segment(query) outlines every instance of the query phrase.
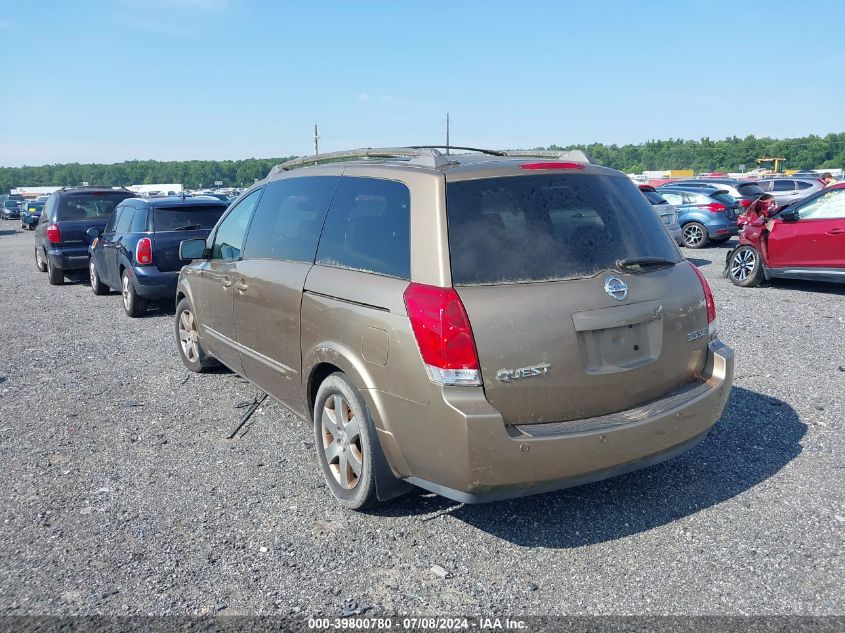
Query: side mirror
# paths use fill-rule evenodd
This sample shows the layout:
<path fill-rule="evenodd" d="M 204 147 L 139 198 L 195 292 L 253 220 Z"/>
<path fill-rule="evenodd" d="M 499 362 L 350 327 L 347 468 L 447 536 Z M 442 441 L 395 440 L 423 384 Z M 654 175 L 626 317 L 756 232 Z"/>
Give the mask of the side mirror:
<path fill-rule="evenodd" d="M 800 218 L 800 211 L 796 208 L 790 207 L 786 207 L 781 209 L 778 216 L 782 221 L 787 222 L 797 222 Z"/>
<path fill-rule="evenodd" d="M 99 238 L 102 232 L 99 228 L 91 227 L 86 230 L 86 235 L 93 240 Z"/>
<path fill-rule="evenodd" d="M 181 260 L 193 260 L 206 258 L 206 239 L 188 239 L 180 242 L 179 249 L 179 255 Z"/>

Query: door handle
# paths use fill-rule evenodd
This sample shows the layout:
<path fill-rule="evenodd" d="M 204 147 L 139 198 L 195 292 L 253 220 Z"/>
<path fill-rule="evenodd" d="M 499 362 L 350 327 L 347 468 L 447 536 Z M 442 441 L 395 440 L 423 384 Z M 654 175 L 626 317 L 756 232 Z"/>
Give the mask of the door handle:
<path fill-rule="evenodd" d="M 224 288 L 228 288 L 232 286 L 232 278 L 227 275 L 222 278 L 221 284 Z"/>
<path fill-rule="evenodd" d="M 838 228 L 834 228 L 826 232 L 829 235 L 837 235 L 845 233 L 845 229 Z"/>

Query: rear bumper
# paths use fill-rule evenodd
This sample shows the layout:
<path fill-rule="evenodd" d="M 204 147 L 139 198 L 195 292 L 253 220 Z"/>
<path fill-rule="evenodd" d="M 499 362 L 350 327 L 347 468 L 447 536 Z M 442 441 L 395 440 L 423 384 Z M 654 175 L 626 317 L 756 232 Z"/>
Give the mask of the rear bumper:
<path fill-rule="evenodd" d="M 19 219 L 20 217 L 20 212 L 16 211 L 3 211 L 2 213 L 2 217 L 6 219 Z"/>
<path fill-rule="evenodd" d="M 50 262 L 55 269 L 68 270 L 88 269 L 89 258 L 86 248 L 80 254 L 79 249 L 70 250 L 62 249 L 47 249 L 46 254 Z"/>
<path fill-rule="evenodd" d="M 155 300 L 174 297 L 178 280 L 179 272 L 163 272 L 154 266 L 146 267 L 134 267 L 130 269 L 135 281 L 135 290 L 138 295 L 144 298 Z"/>
<path fill-rule="evenodd" d="M 613 415 L 567 423 L 515 426 L 506 426 L 499 413 L 487 402 L 481 389 L 440 388 L 441 398 L 425 404 L 414 403 L 371 390 L 365 391 L 365 397 L 380 419 L 379 438 L 394 473 L 411 483 L 460 502 L 472 503 L 492 501 L 551 491 L 596 481 L 656 464 L 681 454 L 701 442 L 721 415 L 731 390 L 734 368 L 733 351 L 718 340 L 711 343 L 704 375 L 700 382 L 639 408 Z"/>

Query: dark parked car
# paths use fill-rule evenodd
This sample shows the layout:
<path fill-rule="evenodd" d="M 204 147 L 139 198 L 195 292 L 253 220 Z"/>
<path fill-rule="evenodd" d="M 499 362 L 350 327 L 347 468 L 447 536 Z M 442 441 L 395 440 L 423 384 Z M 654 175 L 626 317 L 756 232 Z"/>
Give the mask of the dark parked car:
<path fill-rule="evenodd" d="M 191 260 L 179 259 L 179 244 L 184 239 L 204 239 L 227 208 L 226 204 L 213 197 L 179 197 L 149 199 L 129 198 L 119 203 L 103 230 L 96 227 L 88 228 L 88 235 L 93 241 L 89 249 L 90 256 L 89 269 L 91 286 L 94 294 L 101 295 L 113 289 L 122 291 L 125 312 L 132 317 L 141 316 L 146 310 L 148 301 L 174 297 L 180 269 Z"/>
<path fill-rule="evenodd" d="M 674 183 L 657 189 L 658 193 L 678 210 L 684 245 L 690 248 L 702 248 L 711 242 L 722 243 L 738 233 L 737 217 L 741 212 L 742 206 L 724 190 L 687 189 Z"/>
<path fill-rule="evenodd" d="M 649 185 L 641 184 L 639 188 L 657 214 L 658 214 L 669 232 L 678 246 L 683 245 L 681 228 L 678 222 L 678 213 L 676 209 L 655 190 L 655 188 Z"/>
<path fill-rule="evenodd" d="M 0 213 L 5 220 L 12 219 L 16 219 L 20 217 L 20 208 L 18 200 L 9 199 L 4 201 L 2 209 Z"/>
<path fill-rule="evenodd" d="M 772 177 L 758 180 L 756 183 L 765 193 L 769 193 L 773 195 L 779 207 L 782 207 L 803 199 L 823 189 L 825 185 L 822 181 L 817 178 Z"/>
<path fill-rule="evenodd" d="M 21 228 L 27 230 L 33 230 L 37 225 L 45 203 L 46 202 L 35 201 L 31 201 L 25 204 L 20 214 Z"/>
<path fill-rule="evenodd" d="M 756 182 L 739 180 L 730 178 L 700 178 L 700 179 L 676 181 L 666 184 L 667 187 L 677 186 L 686 189 L 692 189 L 700 191 L 708 191 L 721 190 L 725 191 L 733 197 L 745 210 L 765 192 L 760 188 Z"/>
<path fill-rule="evenodd" d="M 63 284 L 66 271 L 88 269 L 88 248 L 90 240 L 85 232 L 92 227 L 102 230 L 117 205 L 122 201 L 133 196 L 129 190 L 100 187 L 62 188 L 51 194 L 46 203 L 35 232 L 35 258 L 38 269 L 42 272 L 48 272 L 50 284 L 55 285 Z"/>

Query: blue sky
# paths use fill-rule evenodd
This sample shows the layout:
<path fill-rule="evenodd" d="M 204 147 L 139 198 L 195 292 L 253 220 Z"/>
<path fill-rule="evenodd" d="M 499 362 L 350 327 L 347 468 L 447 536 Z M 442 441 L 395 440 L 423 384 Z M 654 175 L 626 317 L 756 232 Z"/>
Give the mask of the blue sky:
<path fill-rule="evenodd" d="M 752 134 L 781 137 L 842 131 L 845 61 L 845 11 L 838 0 L 807 2 L 771 0 L 578 1 L 366 0 L 83 0 L 79 2 L 0 0 L 0 93 L 0 165 L 118 161 L 130 159 L 230 159 L 310 153 L 313 123 L 320 124 L 321 150 L 443 142 L 446 111 L 451 112 L 453 144 L 511 148 L 588 142 L 624 143 L 671 137 L 694 138 Z"/>

